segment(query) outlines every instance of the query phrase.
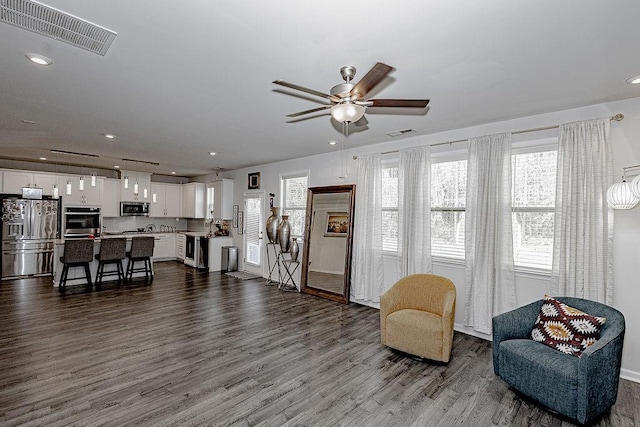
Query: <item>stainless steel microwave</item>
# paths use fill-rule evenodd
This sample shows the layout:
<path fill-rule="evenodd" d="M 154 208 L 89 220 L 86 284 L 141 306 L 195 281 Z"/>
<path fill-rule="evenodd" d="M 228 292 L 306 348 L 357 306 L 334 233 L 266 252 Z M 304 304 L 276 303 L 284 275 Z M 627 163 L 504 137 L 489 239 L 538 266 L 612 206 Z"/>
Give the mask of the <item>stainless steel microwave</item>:
<path fill-rule="evenodd" d="M 149 216 L 149 202 L 121 202 L 120 207 L 120 216 Z"/>

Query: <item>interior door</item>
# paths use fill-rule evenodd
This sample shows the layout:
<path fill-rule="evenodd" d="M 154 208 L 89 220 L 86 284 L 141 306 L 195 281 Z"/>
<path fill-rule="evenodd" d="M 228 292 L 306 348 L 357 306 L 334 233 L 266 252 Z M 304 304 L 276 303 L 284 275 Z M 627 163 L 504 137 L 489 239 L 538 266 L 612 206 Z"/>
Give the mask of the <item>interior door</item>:
<path fill-rule="evenodd" d="M 263 253 L 263 212 L 264 192 L 256 193 L 245 193 L 244 202 L 244 246 L 243 256 L 244 258 L 243 267 L 244 271 L 261 276 L 263 276 Z"/>

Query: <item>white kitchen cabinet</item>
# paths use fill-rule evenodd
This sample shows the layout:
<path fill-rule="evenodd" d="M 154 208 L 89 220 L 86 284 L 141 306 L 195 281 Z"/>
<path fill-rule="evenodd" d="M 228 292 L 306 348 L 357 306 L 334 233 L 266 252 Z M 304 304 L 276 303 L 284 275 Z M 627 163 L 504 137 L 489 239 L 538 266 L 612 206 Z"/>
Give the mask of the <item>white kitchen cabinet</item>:
<path fill-rule="evenodd" d="M 162 234 L 154 234 L 154 253 L 153 255 L 154 261 L 172 260 L 176 259 L 176 233 L 164 233 Z"/>
<path fill-rule="evenodd" d="M 190 183 L 182 185 L 182 218 L 202 219 L 206 217 L 206 185 L 203 183 Z"/>
<path fill-rule="evenodd" d="M 151 174 L 142 172 L 130 171 L 121 170 L 120 189 L 120 201 L 130 201 L 149 202 L 151 199 Z M 128 177 L 128 187 L 125 189 L 125 177 Z M 135 193 L 135 187 L 136 181 L 138 184 L 138 194 Z M 147 188 L 147 198 L 144 197 L 144 189 Z"/>
<path fill-rule="evenodd" d="M 101 213 L 103 217 L 118 217 L 120 214 L 120 179 L 115 179 L 105 178 L 103 182 L 103 193 Z"/>
<path fill-rule="evenodd" d="M 60 185 L 59 182 L 59 176 L 55 174 L 37 173 L 25 171 L 17 171 L 9 170 L 4 172 L 4 178 L 2 182 L 3 193 L 16 194 L 22 194 L 22 187 L 37 187 L 43 189 L 43 195 L 51 196 L 54 184 Z"/>
<path fill-rule="evenodd" d="M 221 271 L 222 267 L 222 261 L 221 263 L 222 253 L 222 246 L 233 246 L 233 237 L 214 237 L 209 239 L 209 272 Z"/>
<path fill-rule="evenodd" d="M 226 179 L 220 179 L 222 180 L 215 181 L 209 184 L 209 187 L 213 188 L 213 206 L 214 210 L 213 217 L 217 219 L 231 220 L 233 217 L 233 200 L 234 180 Z"/>
<path fill-rule="evenodd" d="M 151 192 L 150 217 L 166 217 L 177 218 L 181 217 L 182 199 L 182 186 L 178 184 L 152 183 L 151 186 Z"/>
<path fill-rule="evenodd" d="M 83 176 L 84 186 L 84 190 L 80 190 L 80 176 L 71 176 L 61 180 L 59 191 L 64 206 L 93 206 L 102 207 L 102 202 L 103 186 L 104 178 L 96 178 L 96 187 L 91 187 L 91 176 Z M 66 192 L 67 182 L 71 182 L 71 193 L 69 196 Z"/>

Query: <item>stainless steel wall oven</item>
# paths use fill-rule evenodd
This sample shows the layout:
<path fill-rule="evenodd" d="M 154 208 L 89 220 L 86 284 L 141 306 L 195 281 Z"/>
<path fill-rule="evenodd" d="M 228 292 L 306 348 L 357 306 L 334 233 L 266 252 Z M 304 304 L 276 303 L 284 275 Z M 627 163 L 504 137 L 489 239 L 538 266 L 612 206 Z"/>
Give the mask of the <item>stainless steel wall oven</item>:
<path fill-rule="evenodd" d="M 64 211 L 64 237 L 67 238 L 95 236 L 96 237 L 100 236 L 101 226 L 101 217 L 100 208 L 94 207 L 66 207 Z"/>

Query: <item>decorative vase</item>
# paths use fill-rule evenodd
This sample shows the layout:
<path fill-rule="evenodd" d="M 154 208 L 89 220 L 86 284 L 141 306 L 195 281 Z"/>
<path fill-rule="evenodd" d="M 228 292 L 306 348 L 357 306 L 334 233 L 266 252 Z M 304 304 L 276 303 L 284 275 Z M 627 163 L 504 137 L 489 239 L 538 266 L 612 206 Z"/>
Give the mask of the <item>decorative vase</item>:
<path fill-rule="evenodd" d="M 278 244 L 278 228 L 280 221 L 279 207 L 271 207 L 272 214 L 266 219 L 266 230 L 267 236 L 269 243 L 274 244 Z"/>
<path fill-rule="evenodd" d="M 298 241 L 296 237 L 291 237 L 290 240 L 290 244 L 289 251 L 291 258 L 292 261 L 297 261 L 299 254 L 299 246 Z"/>
<path fill-rule="evenodd" d="M 277 235 L 281 250 L 281 252 L 285 253 L 289 251 L 291 226 L 288 220 L 289 215 L 282 215 L 282 220 L 278 226 L 277 231 Z"/>

